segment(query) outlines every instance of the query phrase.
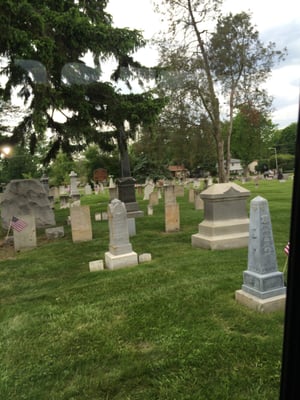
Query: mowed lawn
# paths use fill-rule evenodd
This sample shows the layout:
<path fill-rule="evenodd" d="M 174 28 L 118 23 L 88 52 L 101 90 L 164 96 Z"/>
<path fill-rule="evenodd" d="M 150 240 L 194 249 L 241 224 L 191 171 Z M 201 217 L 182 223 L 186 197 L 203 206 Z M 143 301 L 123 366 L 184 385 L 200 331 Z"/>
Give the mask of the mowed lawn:
<path fill-rule="evenodd" d="M 137 235 L 130 239 L 135 253 L 151 253 L 153 261 L 136 266 L 115 271 L 89 272 L 89 261 L 103 259 L 109 244 L 108 221 L 95 221 L 94 213 L 107 210 L 108 197 L 104 195 L 82 196 L 82 204 L 90 205 L 93 229 L 93 241 L 73 244 L 67 218 L 70 210 L 55 210 L 57 226 L 64 226 L 66 237 L 51 241 L 46 239 L 44 229 L 38 230 L 38 245 L 36 249 L 15 254 L 9 246 L 0 246 L 0 279 L 0 398 L 4 400 L 112 400 L 178 399 L 211 400 L 275 400 L 279 394 L 284 312 L 260 314 L 235 302 L 235 291 L 240 289 L 243 282 L 243 272 L 247 267 L 247 248 L 222 251 L 210 251 L 191 246 L 191 235 L 198 231 L 198 224 L 203 220 L 203 211 L 196 211 L 188 199 L 187 190 L 184 198 L 179 198 L 181 227 L 179 233 L 164 233 L 164 201 L 154 208 L 154 216 L 147 216 L 147 202 L 137 197 L 145 216 L 136 220 Z M 282 272 L 286 257 L 283 251 L 289 237 L 292 187 L 292 180 L 283 183 L 276 181 L 261 181 L 257 187 L 251 182 L 241 185 L 251 191 L 249 201 L 259 194 L 269 202 L 278 267 Z M 1 239 L 7 233 L 2 230 Z"/>

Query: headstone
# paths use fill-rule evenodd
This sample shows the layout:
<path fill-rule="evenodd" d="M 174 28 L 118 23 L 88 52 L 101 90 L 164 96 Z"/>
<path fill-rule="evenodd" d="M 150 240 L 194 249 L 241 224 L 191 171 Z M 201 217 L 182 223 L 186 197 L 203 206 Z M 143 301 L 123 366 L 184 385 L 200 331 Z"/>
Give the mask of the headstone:
<path fill-rule="evenodd" d="M 72 238 L 73 242 L 80 242 L 92 240 L 92 230 L 90 212 L 90 206 L 78 206 L 70 208 L 71 226 L 72 234 Z"/>
<path fill-rule="evenodd" d="M 270 216 L 268 204 L 267 200 L 258 196 L 251 201 L 250 206 L 249 240 L 248 251 L 248 268 L 244 273 L 244 282 L 241 290 L 236 291 L 236 300 L 243 304 L 262 312 L 273 311 L 279 309 L 284 309 L 285 303 L 286 288 L 284 286 L 284 280 L 283 273 L 278 271 L 276 255 L 274 243 Z"/>
<path fill-rule="evenodd" d="M 101 221 L 102 219 L 102 217 L 101 212 L 99 213 L 95 213 L 95 221 Z"/>
<path fill-rule="evenodd" d="M 103 260 L 97 260 L 89 262 L 89 268 L 90 272 L 95 272 L 104 270 L 104 265 Z"/>
<path fill-rule="evenodd" d="M 60 195 L 60 209 L 63 209 L 70 208 L 70 199 L 69 195 Z"/>
<path fill-rule="evenodd" d="M 35 219 L 34 215 L 19 215 L 21 216 L 16 215 L 17 218 L 21 221 L 25 223 L 26 225 L 23 229 L 19 231 L 15 229 L 13 229 L 14 246 L 15 251 L 20 251 L 35 248 L 37 245 L 36 230 L 36 226 Z"/>
<path fill-rule="evenodd" d="M 169 233 L 174 232 L 178 232 L 180 229 L 180 221 L 179 208 L 179 204 L 177 203 L 167 203 L 165 206 L 165 232 Z"/>
<path fill-rule="evenodd" d="M 40 180 L 44 188 L 47 195 L 48 197 L 49 195 L 49 178 L 45 175 L 43 173 L 43 175 Z"/>
<path fill-rule="evenodd" d="M 47 228 L 45 231 L 45 232 L 47 239 L 56 239 L 62 237 L 64 237 L 64 227 L 62 226 L 58 227 L 50 228 Z"/>
<path fill-rule="evenodd" d="M 221 250 L 235 248 L 247 247 L 249 234 L 249 221 L 247 211 L 247 206 L 246 202 L 250 194 L 248 190 L 232 182 L 227 183 L 215 184 L 202 191 L 200 195 L 204 202 L 204 220 L 198 226 L 198 233 L 192 236 L 192 246 L 215 250 Z"/>
<path fill-rule="evenodd" d="M 148 204 L 147 209 L 148 216 L 152 216 L 153 214 L 153 206 L 149 205 Z"/>
<path fill-rule="evenodd" d="M 194 203 L 195 201 L 195 190 L 192 188 L 190 188 L 189 191 L 189 201 L 190 203 Z"/>
<path fill-rule="evenodd" d="M 204 208 L 204 203 L 201 197 L 201 192 L 195 190 L 194 193 L 194 202 L 195 210 L 203 210 Z"/>
<path fill-rule="evenodd" d="M 85 195 L 91 195 L 93 193 L 92 190 L 91 186 L 90 184 L 86 184 L 84 189 L 85 191 Z"/>
<path fill-rule="evenodd" d="M 117 187 L 109 187 L 109 196 L 110 200 L 117 199 L 118 197 L 118 191 Z"/>
<path fill-rule="evenodd" d="M 154 206 L 159 204 L 158 193 L 157 191 L 152 191 L 149 196 L 149 204 L 150 206 Z"/>
<path fill-rule="evenodd" d="M 68 193 L 68 189 L 65 185 L 61 185 L 59 188 L 59 196 L 62 196 L 70 194 Z"/>
<path fill-rule="evenodd" d="M 129 237 L 135 236 L 136 234 L 136 225 L 135 218 L 128 218 L 127 223 L 128 221 L 128 227 Z"/>
<path fill-rule="evenodd" d="M 133 252 L 131 244 L 129 241 L 129 235 L 128 226 L 127 211 L 124 203 L 117 199 L 113 199 L 108 206 L 109 230 L 110 243 L 109 244 L 109 251 L 105 253 L 105 264 L 107 268 L 112 270 L 126 267 L 136 265 L 138 264 L 138 258 L 137 253 Z"/>
<path fill-rule="evenodd" d="M 144 195 L 143 200 L 149 200 L 150 195 L 154 190 L 155 185 L 154 184 L 152 181 L 150 181 L 145 185 L 144 190 Z"/>
<path fill-rule="evenodd" d="M 74 199 L 76 200 L 80 198 L 80 194 L 77 186 L 78 186 L 77 178 L 77 174 L 73 171 L 72 170 L 69 176 L 70 176 L 70 196 Z"/>
<path fill-rule="evenodd" d="M 139 263 L 149 262 L 152 261 L 152 257 L 150 253 L 142 253 L 144 254 L 140 254 L 138 258 L 139 259 Z"/>
<path fill-rule="evenodd" d="M 176 200 L 175 189 L 174 185 L 168 185 L 164 187 L 164 191 L 165 205 L 168 204 L 172 204 L 176 203 Z"/>
<path fill-rule="evenodd" d="M 184 197 L 184 186 L 182 185 L 175 185 L 175 196 L 178 197 Z"/>
<path fill-rule="evenodd" d="M 57 187 L 50 187 L 49 192 L 49 196 L 53 196 L 55 198 L 53 199 L 58 199 L 59 197 L 59 188 Z"/>
<path fill-rule="evenodd" d="M 2 196 L 1 207 L 1 219 L 3 228 L 8 229 L 12 217 L 20 215 L 33 215 L 35 218 L 35 223 L 37 228 L 41 228 L 55 225 L 55 217 L 49 201 L 47 193 L 45 191 L 44 187 L 39 180 L 33 179 L 22 179 L 18 180 L 12 180 L 6 187 L 5 191 Z"/>

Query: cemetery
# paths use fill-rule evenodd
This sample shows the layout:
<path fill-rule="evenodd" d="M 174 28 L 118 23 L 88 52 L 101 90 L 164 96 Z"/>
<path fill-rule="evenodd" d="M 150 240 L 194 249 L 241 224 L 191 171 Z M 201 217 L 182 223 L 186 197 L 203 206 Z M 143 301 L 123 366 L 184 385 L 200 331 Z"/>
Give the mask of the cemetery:
<path fill-rule="evenodd" d="M 33 223 L 35 211 L 29 210 L 27 215 L 17 215 L 32 230 L 21 239 L 22 232 L 8 231 L 8 220 L 12 205 L 1 209 L 2 224 L 0 254 L 1 329 L 0 334 L 1 351 L 0 388 L 4 399 L 154 399 L 257 400 L 278 398 L 282 350 L 286 275 L 283 271 L 287 256 L 283 248 L 288 243 L 293 180 L 262 180 L 257 185 L 255 181 L 237 182 L 216 189 L 213 184 L 204 190 L 190 182 L 180 185 L 170 182 L 159 189 L 148 182 L 136 191 L 136 202 L 129 201 L 129 207 L 117 198 L 115 188 L 107 187 L 96 193 L 73 185 L 70 195 L 62 194 L 64 204 L 58 195 L 48 209 L 45 199 L 37 200 L 46 210 L 39 209 L 38 224 Z M 49 219 L 44 224 L 40 213 Z M 27 208 L 21 203 L 22 212 Z"/>

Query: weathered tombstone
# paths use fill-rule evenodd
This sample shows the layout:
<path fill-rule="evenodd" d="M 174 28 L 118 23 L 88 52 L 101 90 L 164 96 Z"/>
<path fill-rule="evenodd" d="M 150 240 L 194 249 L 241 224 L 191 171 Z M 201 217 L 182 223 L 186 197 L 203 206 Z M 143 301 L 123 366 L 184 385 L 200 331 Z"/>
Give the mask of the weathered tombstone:
<path fill-rule="evenodd" d="M 69 176 L 70 176 L 70 195 L 72 199 L 77 200 L 79 197 L 80 199 L 80 194 L 77 186 L 78 186 L 77 178 L 77 174 L 73 171 L 72 170 Z"/>
<path fill-rule="evenodd" d="M 49 192 L 49 196 L 53 196 L 55 198 L 53 199 L 58 199 L 59 197 L 59 188 L 57 187 L 50 187 Z"/>
<path fill-rule="evenodd" d="M 73 242 L 80 242 L 92 240 L 92 230 L 90 212 L 90 206 L 77 206 L 71 208 L 70 211 L 71 222 L 72 238 Z"/>
<path fill-rule="evenodd" d="M 64 227 L 62 226 L 58 227 L 50 228 L 47 228 L 45 231 L 45 232 L 47 239 L 56 239 L 62 237 L 64 237 Z"/>
<path fill-rule="evenodd" d="M 198 233 L 192 236 L 192 246 L 215 250 L 221 250 L 233 248 L 248 247 L 249 227 L 249 221 L 247 213 L 247 208 L 246 201 L 250 194 L 248 190 L 234 183 L 223 183 L 210 186 L 205 190 L 200 195 L 204 202 L 204 220 L 198 226 Z"/>
<path fill-rule="evenodd" d="M 45 191 L 44 187 L 39 180 L 33 179 L 23 179 L 21 180 L 12 180 L 6 187 L 5 191 L 2 196 L 1 205 L 1 213 L 2 227 L 8 229 L 12 216 L 23 215 L 33 215 L 35 218 L 35 223 L 37 228 L 41 228 L 55 225 L 55 217 L 46 192 Z"/>
<path fill-rule="evenodd" d="M 169 203 L 165 205 L 165 232 L 169 233 L 174 232 L 176 232 L 180 230 L 180 223 L 179 204 L 177 203 Z"/>
<path fill-rule="evenodd" d="M 174 185 L 166 185 L 168 186 L 164 186 L 164 191 L 165 205 L 168 204 L 172 204 L 176 203 L 176 200 L 175 189 Z"/>
<path fill-rule="evenodd" d="M 127 216 L 127 211 L 124 203 L 117 199 L 113 199 L 108 206 L 109 232 L 110 240 L 109 247 L 109 251 L 105 253 L 105 264 L 107 268 L 112 270 L 130 266 L 138 265 L 138 258 L 137 253 L 133 252 L 131 243 L 129 241 L 128 221 Z"/>
<path fill-rule="evenodd" d="M 249 240 L 248 251 L 248 268 L 244 273 L 244 282 L 241 290 L 236 291 L 236 300 L 241 303 L 251 308 L 261 312 L 275 311 L 279 309 L 283 310 L 285 306 L 285 301 L 286 289 L 284 286 L 284 280 L 283 273 L 278 271 L 276 255 L 274 243 L 270 216 L 268 204 L 267 200 L 258 196 L 251 201 L 250 206 Z"/>
<path fill-rule="evenodd" d="M 179 205 L 176 201 L 175 189 L 174 185 L 164 186 L 165 209 L 165 232 L 172 233 L 170 232 L 175 232 L 179 231 L 180 227 Z"/>
<path fill-rule="evenodd" d="M 127 221 L 128 223 L 128 227 L 129 237 L 135 236 L 136 234 L 136 225 L 135 218 L 133 218 L 129 217 Z"/>
<path fill-rule="evenodd" d="M 87 183 L 85 186 L 84 191 L 85 189 L 85 195 L 91 195 L 93 193 L 92 190 L 91 185 Z"/>
<path fill-rule="evenodd" d="M 182 185 L 175 185 L 175 196 L 178 197 L 184 197 L 184 186 Z"/>
<path fill-rule="evenodd" d="M 204 203 L 201 197 L 201 192 L 196 190 L 194 192 L 194 202 L 195 210 L 203 210 L 204 208 Z"/>
<path fill-rule="evenodd" d="M 195 190 L 192 188 L 190 188 L 189 191 L 189 201 L 190 203 L 194 203 L 195 201 Z"/>
<path fill-rule="evenodd" d="M 148 204 L 147 210 L 148 216 L 152 216 L 153 214 L 153 206 L 149 205 Z"/>
<path fill-rule="evenodd" d="M 149 200 L 150 195 L 154 190 L 155 185 L 154 184 L 152 181 L 150 181 L 145 185 L 144 190 L 144 195 L 143 200 Z"/>
<path fill-rule="evenodd" d="M 116 187 L 109 187 L 109 196 L 110 200 L 117 199 L 118 197 L 118 188 Z"/>
<path fill-rule="evenodd" d="M 154 191 L 150 193 L 149 198 L 149 204 L 150 206 L 154 206 L 159 204 L 158 193 L 157 191 Z"/>
<path fill-rule="evenodd" d="M 43 175 L 40 180 L 44 188 L 47 195 L 49 196 L 49 178 L 45 175 L 43 173 Z"/>
<path fill-rule="evenodd" d="M 104 270 L 104 265 L 103 260 L 97 260 L 89 262 L 89 268 L 90 272 L 95 272 Z"/>
<path fill-rule="evenodd" d="M 23 222 L 27 225 L 22 229 L 20 230 L 13 229 L 13 231 L 14 247 L 15 251 L 20 251 L 34 248 L 37 246 L 36 231 L 36 226 L 35 219 L 34 215 L 21 215 L 19 216 L 15 216 L 19 219 L 18 220 Z"/>
<path fill-rule="evenodd" d="M 60 209 L 63 209 L 70 208 L 70 199 L 69 195 L 60 195 Z"/>

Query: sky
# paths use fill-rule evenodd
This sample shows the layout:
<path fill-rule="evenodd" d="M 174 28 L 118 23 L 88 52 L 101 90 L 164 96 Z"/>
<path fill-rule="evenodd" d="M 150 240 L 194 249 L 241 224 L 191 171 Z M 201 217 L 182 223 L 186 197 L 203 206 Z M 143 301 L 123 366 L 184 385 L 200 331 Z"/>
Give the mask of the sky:
<path fill-rule="evenodd" d="M 266 85 L 267 93 L 273 97 L 273 108 L 272 121 L 281 129 L 298 120 L 300 76 L 300 13 L 298 9 L 296 0 L 285 0 L 284 2 L 267 0 L 223 0 L 224 14 L 229 12 L 236 13 L 244 11 L 252 15 L 252 24 L 256 26 L 263 43 L 275 42 L 277 49 L 281 50 L 286 47 L 288 54 L 285 60 L 275 66 Z M 145 38 L 150 40 L 161 29 L 161 18 L 154 11 L 152 0 L 109 0 L 107 11 L 112 15 L 115 26 L 142 30 Z M 137 59 L 147 66 L 155 65 L 157 58 L 155 49 L 148 47 L 138 52 Z"/>

